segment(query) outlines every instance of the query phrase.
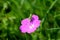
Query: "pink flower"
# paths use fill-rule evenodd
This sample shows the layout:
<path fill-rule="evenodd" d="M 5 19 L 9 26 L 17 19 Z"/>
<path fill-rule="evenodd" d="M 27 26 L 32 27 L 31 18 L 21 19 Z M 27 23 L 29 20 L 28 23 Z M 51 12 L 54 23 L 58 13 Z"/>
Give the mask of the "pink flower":
<path fill-rule="evenodd" d="M 27 19 L 22 20 L 21 24 L 22 24 L 20 27 L 20 29 L 22 33 L 27 33 L 25 32 L 30 33 L 31 33 L 35 31 L 40 25 L 40 21 L 41 22 L 38 17 L 37 15 L 32 15 L 31 19 L 29 18 L 25 18 Z"/>

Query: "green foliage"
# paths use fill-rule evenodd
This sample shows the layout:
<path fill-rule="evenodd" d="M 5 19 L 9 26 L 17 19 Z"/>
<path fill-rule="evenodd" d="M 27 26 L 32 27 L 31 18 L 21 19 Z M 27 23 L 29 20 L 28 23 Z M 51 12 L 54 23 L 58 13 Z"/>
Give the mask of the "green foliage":
<path fill-rule="evenodd" d="M 0 0 L 0 40 L 60 40 L 60 0 Z M 26 34 L 21 33 L 21 31 L 19 29 L 21 21 L 22 20 L 29 17 L 31 15 L 29 14 L 34 14 L 38 15 L 41 21 L 41 24 L 39 28 L 33 33 L 29 34 L 25 33 Z"/>

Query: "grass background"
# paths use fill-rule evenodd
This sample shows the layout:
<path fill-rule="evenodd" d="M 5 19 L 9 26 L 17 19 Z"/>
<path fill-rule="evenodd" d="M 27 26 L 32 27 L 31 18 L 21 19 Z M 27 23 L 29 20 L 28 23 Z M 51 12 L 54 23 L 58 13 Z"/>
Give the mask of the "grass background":
<path fill-rule="evenodd" d="M 0 40 L 60 40 L 60 0 L 0 0 Z M 21 20 L 22 20 L 29 17 L 30 14 L 34 14 L 38 15 L 40 20 L 42 21 L 40 26 L 35 32 L 31 34 L 25 33 L 26 34 L 21 33 L 21 30 L 20 32 L 19 28 L 21 24 Z"/>

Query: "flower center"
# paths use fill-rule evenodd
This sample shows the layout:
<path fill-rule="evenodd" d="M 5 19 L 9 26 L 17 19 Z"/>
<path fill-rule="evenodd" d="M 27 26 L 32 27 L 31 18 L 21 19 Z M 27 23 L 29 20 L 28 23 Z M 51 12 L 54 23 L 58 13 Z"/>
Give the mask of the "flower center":
<path fill-rule="evenodd" d="M 33 23 L 35 19 L 32 17 L 30 21 L 31 24 L 29 28 L 31 29 L 35 26 L 34 25 Z"/>
<path fill-rule="evenodd" d="M 34 25 L 35 24 L 30 25 L 29 29 L 30 28 L 31 30 L 34 26 Z"/>
<path fill-rule="evenodd" d="M 32 23 L 34 20 L 33 16 L 30 21 Z"/>

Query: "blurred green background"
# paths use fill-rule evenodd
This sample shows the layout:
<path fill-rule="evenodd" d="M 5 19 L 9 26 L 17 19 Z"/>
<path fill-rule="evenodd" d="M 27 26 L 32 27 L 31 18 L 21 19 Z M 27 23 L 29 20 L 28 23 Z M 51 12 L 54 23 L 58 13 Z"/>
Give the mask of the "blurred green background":
<path fill-rule="evenodd" d="M 0 0 L 0 40 L 60 40 L 60 0 Z M 41 20 L 41 24 L 39 28 L 33 33 L 30 34 L 26 33 L 21 33 L 21 30 L 20 32 L 19 28 L 21 24 L 21 20 L 22 20 L 29 17 L 30 14 L 34 14 L 38 15 L 40 20 Z"/>

